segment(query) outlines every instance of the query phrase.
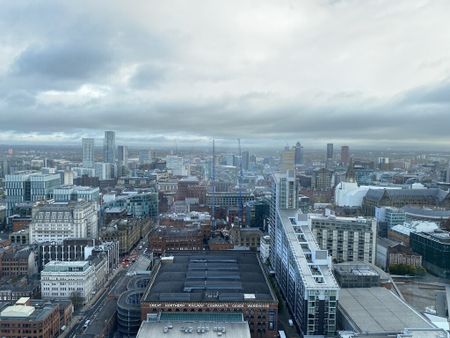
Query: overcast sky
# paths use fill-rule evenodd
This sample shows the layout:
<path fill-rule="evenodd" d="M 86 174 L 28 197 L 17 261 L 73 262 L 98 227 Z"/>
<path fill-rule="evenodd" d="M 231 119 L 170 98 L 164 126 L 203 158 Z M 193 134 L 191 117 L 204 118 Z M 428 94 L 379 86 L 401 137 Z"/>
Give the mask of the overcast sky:
<path fill-rule="evenodd" d="M 450 0 L 304 0 L 148 1 L 0 1 L 0 143 L 29 142 L 54 142 L 77 143 L 81 137 L 100 137 L 105 129 L 116 130 L 119 143 L 163 143 L 196 144 L 206 143 L 213 136 L 219 139 L 243 139 L 244 144 L 284 145 L 298 140 L 310 146 L 331 142 L 356 146 L 377 145 L 381 146 L 450 148 Z"/>

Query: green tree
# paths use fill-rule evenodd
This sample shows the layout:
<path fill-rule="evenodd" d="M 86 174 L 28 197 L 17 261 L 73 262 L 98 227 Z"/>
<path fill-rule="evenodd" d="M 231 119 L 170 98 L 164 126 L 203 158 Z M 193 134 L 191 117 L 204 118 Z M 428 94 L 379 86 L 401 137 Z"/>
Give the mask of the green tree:
<path fill-rule="evenodd" d="M 71 301 L 74 307 L 74 311 L 77 311 L 82 308 L 84 302 L 84 298 L 79 291 L 75 291 L 71 293 L 70 298 Z"/>

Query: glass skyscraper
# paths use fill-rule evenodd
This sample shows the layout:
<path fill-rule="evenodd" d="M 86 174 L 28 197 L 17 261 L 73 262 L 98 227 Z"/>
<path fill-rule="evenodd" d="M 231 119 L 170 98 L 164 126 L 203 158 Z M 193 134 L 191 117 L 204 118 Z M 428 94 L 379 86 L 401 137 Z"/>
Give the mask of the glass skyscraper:
<path fill-rule="evenodd" d="M 115 136 L 115 132 L 113 131 L 105 131 L 104 143 L 103 147 L 104 157 L 104 162 L 107 163 L 115 163 L 116 159 L 116 153 Z"/>

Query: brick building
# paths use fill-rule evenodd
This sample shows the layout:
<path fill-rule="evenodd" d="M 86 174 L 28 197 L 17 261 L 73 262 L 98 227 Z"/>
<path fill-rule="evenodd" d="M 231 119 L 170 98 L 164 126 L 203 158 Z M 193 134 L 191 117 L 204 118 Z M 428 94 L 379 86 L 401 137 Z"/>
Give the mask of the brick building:
<path fill-rule="evenodd" d="M 47 302 L 36 300 L 32 300 L 29 298 L 21 298 L 14 304 L 3 304 L 0 313 L 0 336 L 5 337 L 14 337 L 18 338 L 33 337 L 51 338 L 56 337 L 60 334 L 61 327 L 68 323 L 64 321 L 71 318 L 71 304 L 65 303 L 66 305 L 53 302 Z"/>
<path fill-rule="evenodd" d="M 159 226 L 151 231 L 148 237 L 148 244 L 149 250 L 156 254 L 161 254 L 168 250 L 203 250 L 203 232 L 199 224 L 195 225 L 191 225 L 183 227 L 167 226 Z"/>
<path fill-rule="evenodd" d="M 38 272 L 37 268 L 37 264 L 35 258 L 35 253 L 31 248 L 27 247 L 16 251 L 14 250 L 10 250 L 0 253 L 0 276 L 30 276 Z"/>
<path fill-rule="evenodd" d="M 145 236 L 148 234 L 151 228 L 152 221 L 148 218 L 141 219 L 131 218 L 112 220 L 107 226 L 102 228 L 100 232 L 100 236 L 101 240 L 110 242 L 113 241 L 119 241 L 120 256 L 129 253 L 134 246 Z"/>
<path fill-rule="evenodd" d="M 278 308 L 278 301 L 266 278 L 256 253 L 243 251 L 205 251 L 203 252 L 179 252 L 175 253 L 172 261 L 159 265 L 155 268 L 153 277 L 141 300 L 141 320 L 145 320 L 148 314 L 157 314 L 161 312 L 181 313 L 186 312 L 211 312 L 242 313 L 245 320 L 249 323 L 250 331 L 252 337 L 274 338 L 278 336 L 277 326 Z"/>

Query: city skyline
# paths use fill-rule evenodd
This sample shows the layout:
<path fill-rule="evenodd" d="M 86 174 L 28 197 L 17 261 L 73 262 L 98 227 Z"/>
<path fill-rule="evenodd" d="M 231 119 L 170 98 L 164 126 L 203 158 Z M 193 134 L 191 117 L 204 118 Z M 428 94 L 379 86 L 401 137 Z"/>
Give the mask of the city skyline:
<path fill-rule="evenodd" d="M 83 137 L 100 138 L 102 130 L 114 130 L 131 144 L 169 144 L 174 142 L 195 145 L 207 142 L 213 137 L 228 140 L 242 137 L 250 144 L 283 146 L 300 140 L 306 146 L 319 143 L 347 144 L 351 146 L 435 149 L 444 149 L 450 140 L 447 129 L 450 122 L 448 92 L 450 88 L 450 32 L 446 14 L 450 11 L 450 3 L 434 1 L 308 1 L 294 2 L 228 2 L 220 4 L 209 4 L 198 1 L 172 4 L 139 1 L 133 5 L 103 2 L 76 4 L 45 2 L 35 5 L 5 2 L 0 17 L 2 51 L 0 55 L 0 143 L 75 144 Z"/>

